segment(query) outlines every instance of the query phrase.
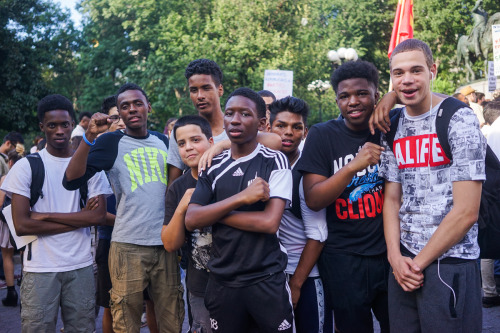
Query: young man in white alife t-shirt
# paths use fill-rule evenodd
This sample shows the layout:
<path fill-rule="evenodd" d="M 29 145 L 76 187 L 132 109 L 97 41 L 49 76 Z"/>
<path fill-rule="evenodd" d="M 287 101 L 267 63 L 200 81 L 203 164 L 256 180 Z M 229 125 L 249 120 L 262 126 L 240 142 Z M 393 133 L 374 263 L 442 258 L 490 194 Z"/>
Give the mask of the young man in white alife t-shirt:
<path fill-rule="evenodd" d="M 88 181 L 88 197 L 98 197 L 98 207 L 94 210 L 80 210 L 80 191 L 66 191 L 62 185 L 63 175 L 73 153 L 70 147 L 70 137 L 74 124 L 74 112 L 71 101 L 60 95 L 48 95 L 38 103 L 38 115 L 40 127 L 47 140 L 47 148 L 42 150 L 39 154 L 44 165 L 45 173 L 41 196 L 32 208 L 30 208 L 30 186 L 32 182 L 32 173 L 30 165 L 26 158 L 19 161 L 10 171 L 1 188 L 12 198 L 12 214 L 17 235 L 37 235 L 37 239 L 31 243 L 31 249 L 24 254 L 24 275 L 21 287 L 21 304 L 22 332 L 54 332 L 60 306 L 64 320 L 65 330 L 69 332 L 93 332 L 95 328 L 94 310 L 95 302 L 90 233 L 89 226 L 105 223 L 106 209 L 105 196 L 112 193 L 104 174 L 100 172 Z"/>

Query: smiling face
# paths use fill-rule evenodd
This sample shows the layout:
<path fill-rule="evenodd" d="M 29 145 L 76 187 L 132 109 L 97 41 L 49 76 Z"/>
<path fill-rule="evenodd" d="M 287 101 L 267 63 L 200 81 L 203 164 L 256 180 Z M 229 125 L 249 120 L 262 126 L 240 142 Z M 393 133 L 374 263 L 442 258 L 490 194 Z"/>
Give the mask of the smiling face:
<path fill-rule="evenodd" d="M 376 87 L 365 78 L 352 78 L 341 81 L 338 85 L 336 101 L 343 117 L 346 125 L 350 130 L 357 131 L 366 130 L 368 127 L 368 121 L 374 109 L 375 104 L 379 97 Z"/>
<path fill-rule="evenodd" d="M 200 126 L 192 124 L 183 126 L 176 128 L 176 139 L 180 155 L 182 160 L 188 167 L 193 168 L 197 168 L 200 159 L 204 152 L 210 148 L 213 142 L 212 138 L 208 139 L 201 129 Z"/>
<path fill-rule="evenodd" d="M 297 150 L 302 140 L 306 136 L 307 130 L 304 123 L 303 118 L 300 114 L 294 113 L 288 111 L 284 111 L 276 114 L 274 121 L 271 127 L 271 132 L 279 135 L 282 141 L 282 148 L 280 149 L 284 154 L 288 156 L 294 154 Z"/>
<path fill-rule="evenodd" d="M 39 124 L 41 130 L 45 135 L 47 145 L 46 150 L 52 155 L 58 157 L 67 157 L 71 156 L 70 151 L 70 141 L 71 133 L 75 124 L 68 111 L 64 110 L 52 110 L 54 111 L 49 111 L 44 114 L 43 122 Z"/>
<path fill-rule="evenodd" d="M 413 116 L 422 114 L 429 111 L 431 103 L 431 96 L 430 85 L 432 74 L 436 75 L 436 65 L 434 64 L 429 68 L 427 64 L 426 59 L 423 52 L 419 50 L 414 50 L 396 54 L 392 57 L 391 64 L 391 79 L 395 90 L 401 103 L 405 105 L 409 114 Z"/>
<path fill-rule="evenodd" d="M 190 93 L 190 97 L 194 105 L 200 116 L 207 118 L 211 118 L 212 114 L 221 110 L 220 102 L 220 98 L 223 94 L 223 89 L 222 84 L 217 86 L 211 75 L 201 74 L 194 74 L 188 80 L 188 84 Z"/>
<path fill-rule="evenodd" d="M 262 130 L 265 127 L 266 117 L 259 118 L 256 105 L 253 101 L 248 98 L 237 95 L 232 97 L 227 101 L 224 116 L 224 125 L 227 134 L 232 143 L 243 144 L 256 140 L 258 130 Z"/>
<path fill-rule="evenodd" d="M 148 114 L 151 110 L 151 106 L 150 104 L 140 90 L 126 90 L 117 96 L 117 103 L 119 107 L 119 114 L 126 127 L 125 133 L 129 135 L 141 137 L 147 135 L 147 122 Z"/>

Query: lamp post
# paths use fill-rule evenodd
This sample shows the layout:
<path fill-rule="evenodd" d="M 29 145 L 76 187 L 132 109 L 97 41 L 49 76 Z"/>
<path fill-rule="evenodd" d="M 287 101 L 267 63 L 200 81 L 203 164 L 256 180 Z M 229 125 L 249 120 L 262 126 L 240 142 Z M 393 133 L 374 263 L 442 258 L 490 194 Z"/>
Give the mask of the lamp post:
<path fill-rule="evenodd" d="M 358 59 L 358 55 L 355 49 L 351 48 L 346 48 L 342 47 L 337 50 L 332 50 L 328 51 L 327 56 L 327 57 L 330 61 L 332 66 L 332 72 L 337 68 L 345 61 L 355 61 Z"/>
<path fill-rule="evenodd" d="M 319 80 L 319 79 L 310 83 L 307 88 L 309 91 L 313 91 L 317 94 L 319 102 L 319 121 L 322 122 L 322 97 L 331 86 L 331 84 L 327 81 Z"/>

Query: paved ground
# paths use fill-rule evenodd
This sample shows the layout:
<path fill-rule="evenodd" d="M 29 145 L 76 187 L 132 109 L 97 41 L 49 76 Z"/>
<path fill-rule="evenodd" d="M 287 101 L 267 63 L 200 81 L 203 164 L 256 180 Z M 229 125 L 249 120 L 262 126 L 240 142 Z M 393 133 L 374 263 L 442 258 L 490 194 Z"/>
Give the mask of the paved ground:
<path fill-rule="evenodd" d="M 0 302 L 0 333 L 17 333 L 21 332 L 20 317 L 20 310 L 19 306 L 15 307 L 4 307 Z M 500 307 L 487 308 L 483 308 L 483 333 L 500 333 Z M 102 332 L 102 308 L 96 320 L 96 332 Z M 17 257 L 16 264 L 16 274 L 19 274 L 21 268 Z M 59 315 L 57 329 L 57 333 L 63 325 Z M 5 297 L 6 289 L 0 290 L 0 299 Z M 377 322 L 375 325 L 375 333 L 381 332 Z M 187 332 L 188 327 L 185 319 L 183 332 Z M 149 332 L 149 329 L 146 327 L 141 329 L 141 333 Z M 16 287 L 19 293 L 19 287 Z"/>

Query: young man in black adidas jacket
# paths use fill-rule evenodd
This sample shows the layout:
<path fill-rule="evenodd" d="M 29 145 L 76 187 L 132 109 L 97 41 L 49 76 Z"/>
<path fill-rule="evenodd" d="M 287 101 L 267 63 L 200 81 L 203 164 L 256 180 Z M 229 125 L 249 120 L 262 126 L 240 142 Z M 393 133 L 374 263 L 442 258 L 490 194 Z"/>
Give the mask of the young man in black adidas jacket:
<path fill-rule="evenodd" d="M 436 74 L 436 66 L 433 62 L 432 53 L 428 45 L 416 39 L 409 39 L 399 44 L 393 52 L 389 63 L 394 90 L 402 104 L 406 105 L 401 114 L 393 145 L 389 146 L 383 136 L 382 142 L 385 149 L 381 158 L 380 175 L 385 178 L 384 229 L 389 259 L 392 269 L 389 280 L 389 314 L 391 331 L 398 332 L 478 332 L 482 330 L 481 295 L 478 267 L 476 261 L 479 255 L 477 221 L 480 202 L 482 182 L 485 178 L 485 162 L 486 142 L 480 131 L 477 119 L 471 109 L 465 106 L 455 112 L 449 123 L 448 139 L 453 159 L 447 157 L 437 136 L 435 125 L 443 99 L 432 95 L 431 83 Z"/>
<path fill-rule="evenodd" d="M 205 298 L 205 304 L 210 313 L 211 326 L 212 332 L 247 332 L 252 326 L 266 332 L 294 332 L 293 316 L 290 292 L 285 279 L 286 255 L 281 249 L 276 233 L 287 201 L 291 200 L 292 190 L 292 176 L 287 159 L 283 153 L 266 148 L 256 142 L 257 131 L 264 127 L 266 119 L 265 114 L 266 110 L 264 101 L 256 92 L 247 88 L 239 88 L 230 95 L 226 104 L 224 116 L 225 129 L 231 141 L 231 149 L 215 157 L 210 168 L 203 171 L 199 177 L 186 214 L 185 223 L 188 230 L 200 229 L 212 225 L 212 256 L 208 264 L 210 275 Z"/>
<path fill-rule="evenodd" d="M 26 157 L 15 164 L 8 174 L 1 188 L 12 198 L 12 215 L 17 235 L 35 235 L 39 237 L 29 245 L 31 249 L 24 252 L 24 275 L 21 287 L 21 316 L 22 332 L 54 332 L 60 306 L 64 321 L 65 330 L 69 332 L 93 332 L 95 328 L 94 308 L 95 300 L 90 235 L 89 225 L 105 224 L 106 208 L 105 196 L 112 193 L 103 173 L 98 173 L 88 181 L 88 197 L 98 197 L 98 205 L 96 210 L 80 210 L 80 191 L 67 191 L 62 185 L 63 173 L 73 154 L 70 144 L 70 137 L 74 124 L 74 114 L 72 103 L 66 98 L 60 95 L 50 95 L 40 100 L 38 107 L 38 117 L 40 121 L 40 128 L 45 135 L 48 147 L 39 152 L 45 171 L 45 175 L 42 190 L 43 194 L 30 210 L 30 186 L 32 182 L 32 173 L 30 165 Z"/>

